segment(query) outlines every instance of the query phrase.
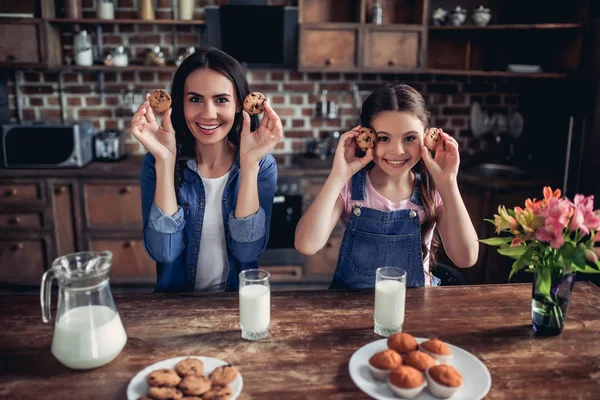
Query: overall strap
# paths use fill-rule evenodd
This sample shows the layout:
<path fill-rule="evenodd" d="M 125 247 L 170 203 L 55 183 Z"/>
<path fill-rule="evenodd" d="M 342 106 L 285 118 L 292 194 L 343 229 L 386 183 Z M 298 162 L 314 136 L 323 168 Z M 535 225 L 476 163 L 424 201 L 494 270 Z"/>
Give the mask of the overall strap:
<path fill-rule="evenodd" d="M 364 201 L 365 197 L 366 171 L 367 170 L 363 168 L 354 175 L 353 176 L 351 182 L 351 200 L 360 201 Z"/>
<path fill-rule="evenodd" d="M 421 197 L 421 184 L 422 178 L 420 174 L 419 173 L 415 173 L 415 180 L 414 185 L 413 192 L 411 196 L 410 202 L 415 205 L 419 206 L 423 206 L 422 200 Z"/>

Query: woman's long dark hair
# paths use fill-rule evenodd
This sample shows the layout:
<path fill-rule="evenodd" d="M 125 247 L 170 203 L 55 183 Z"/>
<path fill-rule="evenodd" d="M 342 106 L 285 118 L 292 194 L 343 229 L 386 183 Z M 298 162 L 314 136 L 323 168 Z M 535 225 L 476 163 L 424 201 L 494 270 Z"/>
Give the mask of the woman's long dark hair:
<path fill-rule="evenodd" d="M 175 171 L 175 189 L 179 203 L 179 190 L 183 182 L 183 173 L 185 165 L 189 159 L 196 159 L 195 148 L 195 139 L 188 127 L 184 116 L 185 84 L 187 78 L 194 70 L 209 68 L 225 76 L 232 82 L 235 92 L 236 105 L 240 111 L 236 113 L 233 125 L 227 136 L 228 140 L 233 144 L 239 153 L 240 135 L 243 123 L 242 108 L 243 101 L 250 92 L 248 83 L 245 76 L 245 71 L 238 61 L 225 53 L 215 48 L 201 48 L 184 60 L 174 75 L 171 91 L 172 103 L 171 121 L 175 132 L 177 148 Z M 251 116 L 251 131 L 257 129 L 259 121 L 257 116 Z"/>
<path fill-rule="evenodd" d="M 363 104 L 360 117 L 362 126 L 371 126 L 371 123 L 377 114 L 386 111 L 393 111 L 406 112 L 410 113 L 420 120 L 426 129 L 428 128 L 430 115 L 423 98 L 420 93 L 410 86 L 403 84 L 388 84 L 376 90 L 367 98 Z M 413 172 L 420 174 L 421 178 L 421 198 L 423 203 L 425 215 L 425 220 L 421 227 L 423 260 L 429 255 L 430 265 L 433 269 L 436 259 L 436 253 L 440 245 L 437 229 L 434 233 L 430 249 L 428 249 L 424 241 L 425 234 L 432 226 L 436 222 L 437 218 L 435 211 L 435 195 L 436 191 L 434 181 L 421 158 L 418 163 L 413 167 Z"/>

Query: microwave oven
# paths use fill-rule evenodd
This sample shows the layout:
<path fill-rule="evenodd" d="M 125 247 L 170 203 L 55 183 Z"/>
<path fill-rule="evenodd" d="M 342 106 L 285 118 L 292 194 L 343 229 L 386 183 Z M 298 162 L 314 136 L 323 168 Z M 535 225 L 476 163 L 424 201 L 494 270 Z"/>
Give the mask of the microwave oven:
<path fill-rule="evenodd" d="M 88 121 L 80 121 L 75 123 L 67 124 L 2 124 L 0 130 L 1 138 L 0 149 L 0 166 L 4 168 L 81 168 L 93 160 L 93 148 L 94 130 L 93 123 Z"/>
<path fill-rule="evenodd" d="M 280 6 L 226 4 L 225 5 L 205 7 L 205 17 L 207 33 L 207 45 L 219 49 L 234 58 L 247 68 L 297 68 L 298 19 L 299 13 L 298 7 Z"/>

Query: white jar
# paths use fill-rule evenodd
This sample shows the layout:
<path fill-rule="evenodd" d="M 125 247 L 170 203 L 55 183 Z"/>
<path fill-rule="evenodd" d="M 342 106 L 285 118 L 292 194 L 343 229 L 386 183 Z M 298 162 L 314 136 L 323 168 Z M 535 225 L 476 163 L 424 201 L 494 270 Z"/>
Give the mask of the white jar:
<path fill-rule="evenodd" d="M 179 0 L 179 19 L 182 20 L 192 20 L 194 15 L 195 4 L 195 0 Z"/>
<path fill-rule="evenodd" d="M 115 17 L 115 9 L 114 4 L 112 0 L 99 0 L 98 4 L 97 13 L 97 18 L 102 19 L 109 20 L 113 20 Z"/>

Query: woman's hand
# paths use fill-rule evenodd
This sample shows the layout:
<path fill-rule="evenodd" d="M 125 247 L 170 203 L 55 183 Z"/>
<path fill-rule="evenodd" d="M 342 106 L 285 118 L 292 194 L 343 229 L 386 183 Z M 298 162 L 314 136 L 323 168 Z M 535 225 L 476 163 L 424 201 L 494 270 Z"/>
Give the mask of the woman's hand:
<path fill-rule="evenodd" d="M 424 146 L 421 147 L 421 154 L 425 164 L 429 172 L 432 176 L 437 187 L 441 187 L 450 184 L 455 184 L 457 177 L 460 161 L 457 141 L 446 133 L 442 132 L 440 136 L 442 140 L 439 144 L 435 152 L 435 156 L 433 159 L 428 149 Z"/>
<path fill-rule="evenodd" d="M 332 170 L 330 175 L 339 177 L 346 182 L 356 173 L 370 162 L 373 160 L 372 149 L 368 149 L 365 156 L 359 159 L 356 154 L 357 145 L 355 139 L 359 134 L 360 125 L 341 135 L 335 154 Z"/>
<path fill-rule="evenodd" d="M 142 144 L 153 155 L 157 161 L 175 162 L 176 156 L 176 145 L 175 132 L 172 126 L 170 117 L 172 109 L 170 107 L 164 114 L 162 120 L 163 126 L 159 126 L 156 120 L 152 109 L 149 103 L 147 94 L 146 101 L 142 103 L 132 118 L 130 129 L 132 133 Z"/>
<path fill-rule="evenodd" d="M 282 124 L 278 116 L 266 100 L 264 102 L 264 114 L 258 129 L 254 132 L 250 132 L 250 115 L 245 111 L 243 111 L 243 126 L 240 141 L 240 165 L 258 164 L 275 146 L 279 142 L 283 135 Z"/>

